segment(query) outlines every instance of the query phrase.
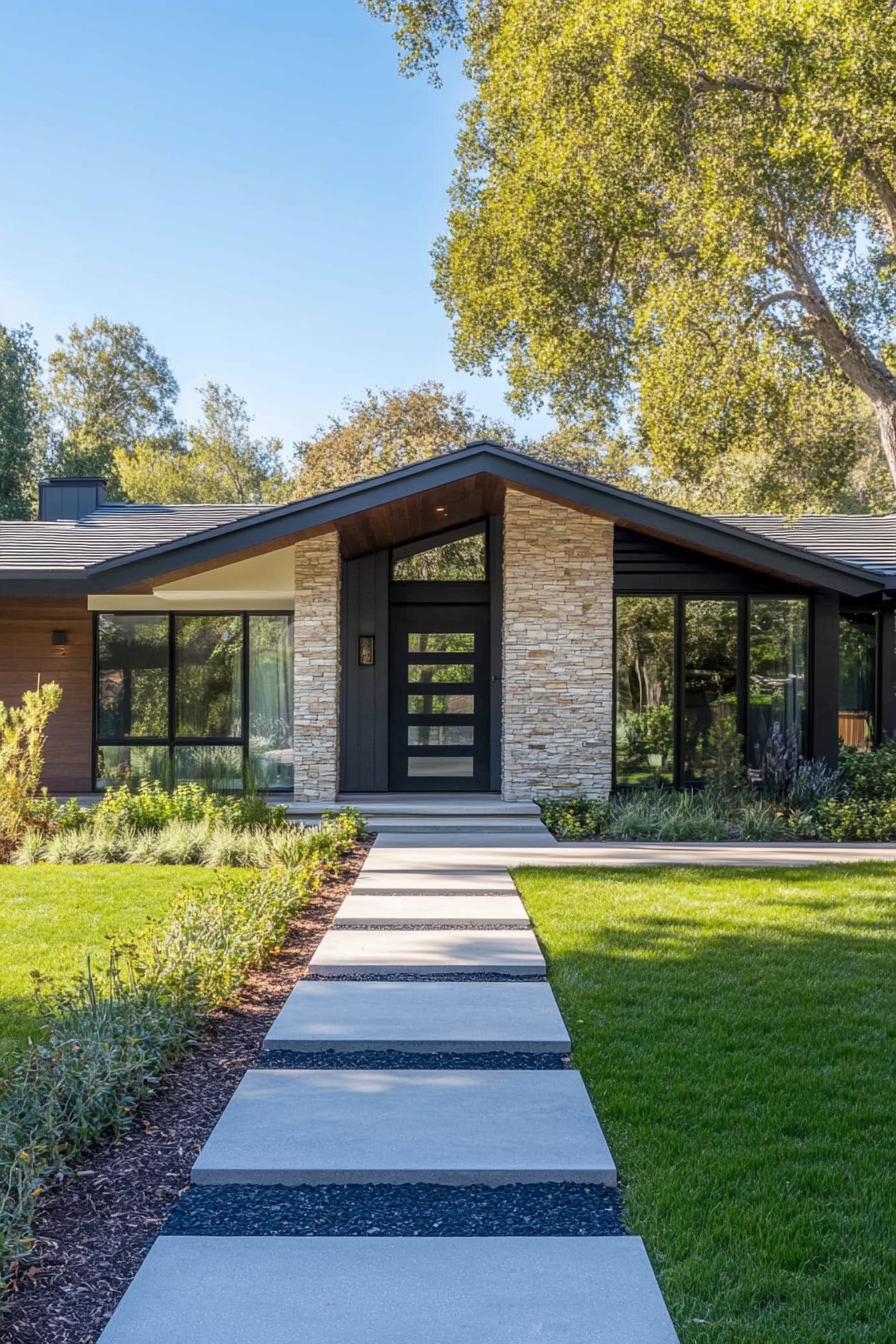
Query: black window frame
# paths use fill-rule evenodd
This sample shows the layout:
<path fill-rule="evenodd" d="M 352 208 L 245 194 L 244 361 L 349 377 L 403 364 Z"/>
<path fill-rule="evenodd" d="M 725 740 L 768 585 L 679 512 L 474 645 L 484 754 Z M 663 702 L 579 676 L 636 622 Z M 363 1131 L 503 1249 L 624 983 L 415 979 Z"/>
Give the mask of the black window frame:
<path fill-rule="evenodd" d="M 737 705 L 735 721 L 744 746 L 743 759 L 746 768 L 749 764 L 749 744 L 747 738 L 749 695 L 749 611 L 751 600 L 801 600 L 807 603 L 806 693 L 806 739 L 803 749 L 811 753 L 813 749 L 812 733 L 814 720 L 814 631 L 815 607 L 813 594 L 798 590 L 726 592 L 715 589 L 675 589 L 647 586 L 614 591 L 613 599 L 612 662 L 613 687 L 612 710 L 612 791 L 636 792 L 645 786 L 638 784 L 619 784 L 617 777 L 617 709 L 618 687 L 617 664 L 617 603 L 621 598 L 670 597 L 674 602 L 673 635 L 673 764 L 671 781 L 660 782 L 658 788 L 669 790 L 701 790 L 705 782 L 685 778 L 683 768 L 684 724 L 685 629 L 685 603 L 692 600 L 733 601 L 737 603 Z"/>
<path fill-rule="evenodd" d="M 870 742 L 871 749 L 878 747 L 885 738 L 886 732 L 883 725 L 885 670 L 884 647 L 886 625 L 884 608 L 865 606 L 848 602 L 841 602 L 838 611 L 838 638 L 840 623 L 852 616 L 871 614 L 874 618 L 873 689 L 872 703 L 873 727 Z M 838 657 L 837 680 L 838 695 L 837 700 L 838 717 L 840 712 L 839 693 L 839 676 L 840 670 Z M 838 730 L 838 742 L 842 745 Z"/>
<path fill-rule="evenodd" d="M 271 616 L 284 617 L 294 623 L 295 612 L 287 609 L 270 610 L 248 609 L 239 611 L 199 609 L 168 611 L 129 609 L 125 610 L 97 610 L 93 612 L 92 647 L 93 665 L 92 688 L 92 747 L 91 785 L 94 792 L 98 792 L 97 755 L 101 747 L 166 747 L 171 778 L 174 778 L 174 748 L 188 746 L 236 746 L 241 748 L 243 779 L 247 778 L 249 763 L 249 725 L 250 621 L 252 617 Z M 99 622 L 102 617 L 130 617 L 147 615 L 166 616 L 168 620 L 168 672 L 167 705 L 168 733 L 161 736 L 102 736 L 98 733 L 99 659 Z M 223 617 L 241 617 L 242 631 L 241 668 L 241 734 L 237 736 L 204 736 L 178 735 L 174 733 L 176 711 L 175 696 L 176 657 L 175 622 L 178 617 Z M 291 795 L 292 789 L 287 785 L 266 787 L 265 793 Z"/>

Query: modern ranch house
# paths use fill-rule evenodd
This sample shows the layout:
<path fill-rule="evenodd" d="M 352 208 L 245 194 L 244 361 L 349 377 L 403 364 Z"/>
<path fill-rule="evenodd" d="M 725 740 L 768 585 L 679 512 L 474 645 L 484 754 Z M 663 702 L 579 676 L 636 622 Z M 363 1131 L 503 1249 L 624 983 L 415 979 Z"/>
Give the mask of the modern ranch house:
<path fill-rule="evenodd" d="M 53 479 L 42 483 L 38 521 L 0 524 L 0 698 L 13 703 L 40 678 L 61 683 L 64 697 L 49 734 L 45 783 L 53 792 L 86 794 L 129 780 L 202 781 L 214 787 L 287 793 L 304 805 L 322 805 L 347 795 L 469 792 L 521 803 L 543 795 L 606 794 L 613 786 L 700 786 L 725 731 L 740 734 L 749 765 L 757 770 L 774 724 L 795 733 L 803 754 L 834 759 L 840 741 L 863 748 L 896 731 L 893 600 L 896 589 L 896 517 L 707 517 L 685 512 L 484 441 L 373 479 L 283 506 L 132 505 L 106 502 L 102 479 Z"/>

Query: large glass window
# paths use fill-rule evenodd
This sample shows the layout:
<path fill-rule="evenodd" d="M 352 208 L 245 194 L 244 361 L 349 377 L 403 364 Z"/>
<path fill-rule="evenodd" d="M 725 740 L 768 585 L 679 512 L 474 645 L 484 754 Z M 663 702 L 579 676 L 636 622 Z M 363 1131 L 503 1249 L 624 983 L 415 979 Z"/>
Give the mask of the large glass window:
<path fill-rule="evenodd" d="M 716 729 L 730 725 L 736 728 L 737 700 L 738 603 L 731 599 L 701 599 L 686 599 L 684 606 L 683 762 L 682 773 L 686 783 L 704 780 L 721 736 Z"/>
<path fill-rule="evenodd" d="M 838 726 L 839 738 L 843 744 L 864 750 L 873 747 L 875 732 L 877 646 L 877 615 L 873 612 L 842 613 L 839 625 L 839 681 Z"/>
<path fill-rule="evenodd" d="M 616 604 L 616 780 L 620 786 L 673 781 L 673 727 L 675 628 L 675 597 L 618 597 Z"/>
<path fill-rule="evenodd" d="M 245 768 L 242 747 L 237 745 L 190 744 L 174 746 L 174 783 L 197 782 L 214 791 L 238 791 L 244 786 Z"/>
<path fill-rule="evenodd" d="M 175 615 L 175 733 L 177 737 L 218 738 L 237 738 L 242 732 L 242 685 L 243 617 L 234 613 L 199 616 Z"/>
<path fill-rule="evenodd" d="M 164 615 L 116 615 L 102 616 L 99 621 L 97 655 L 97 733 L 100 738 L 152 738 L 167 736 L 169 670 L 168 639 L 169 618 Z"/>
<path fill-rule="evenodd" d="M 486 537 L 484 527 L 472 534 L 439 541 L 435 539 L 429 544 L 414 543 L 394 549 L 392 559 L 392 578 L 396 581 L 468 581 L 481 582 L 487 580 Z"/>
<path fill-rule="evenodd" d="M 126 784 L 136 788 L 142 782 L 158 781 L 167 785 L 172 778 L 169 749 L 167 745 L 121 745 L 106 744 L 97 746 L 96 787 L 100 789 Z"/>
<path fill-rule="evenodd" d="M 251 774 L 258 787 L 266 789 L 293 787 L 293 623 L 289 617 L 282 615 L 251 615 L 249 619 L 248 699 L 249 703 L 248 751 Z"/>
<path fill-rule="evenodd" d="M 182 781 L 198 780 L 218 789 L 240 789 L 248 777 L 261 789 L 289 788 L 293 778 L 293 622 L 288 614 L 103 614 L 97 616 L 97 677 L 96 686 L 97 786 L 151 779 Z"/>
<path fill-rule="evenodd" d="M 795 732 L 798 749 L 805 752 L 807 741 L 806 725 L 808 641 L 808 602 L 801 598 L 754 598 L 749 601 L 749 672 L 748 747 L 752 764 L 759 765 L 766 744 L 774 726 L 778 725 L 784 733 Z"/>

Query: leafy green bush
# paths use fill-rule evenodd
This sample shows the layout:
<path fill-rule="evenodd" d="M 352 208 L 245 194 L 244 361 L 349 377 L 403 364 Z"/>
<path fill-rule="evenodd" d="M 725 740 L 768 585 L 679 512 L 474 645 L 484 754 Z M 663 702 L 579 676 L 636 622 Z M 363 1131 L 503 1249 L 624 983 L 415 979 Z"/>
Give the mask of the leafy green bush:
<path fill-rule="evenodd" d="M 850 747 L 842 747 L 839 758 L 839 792 L 841 797 L 851 799 L 885 800 L 896 798 L 896 741 L 888 740 L 869 752 Z"/>
<path fill-rule="evenodd" d="M 137 1104 L 152 1092 L 162 1071 L 186 1050 L 207 1011 L 232 999 L 249 970 L 261 966 L 280 945 L 290 924 L 321 880 L 364 830 L 358 814 L 350 811 L 301 834 L 290 854 L 295 863 L 266 873 L 222 876 L 211 888 L 181 893 L 163 923 L 153 924 L 134 942 L 112 945 L 109 961 L 100 978 L 90 965 L 77 983 L 60 991 L 45 983 L 37 983 L 44 1038 L 3 1065 L 0 1103 L 0 1287 L 13 1262 L 27 1257 L 31 1249 L 29 1229 L 36 1202 L 47 1183 L 101 1137 L 125 1129 Z M 68 835 L 69 842 L 86 838 L 77 830 Z"/>
<path fill-rule="evenodd" d="M 46 828 L 55 810 L 55 804 L 40 786 L 48 722 L 61 702 L 62 690 L 55 682 L 48 682 L 24 693 L 19 706 L 9 706 L 0 700 L 0 858 L 6 858 L 28 828 Z"/>
<path fill-rule="evenodd" d="M 70 809 L 60 815 L 58 823 L 62 829 L 79 829 L 85 826 L 107 830 L 158 831 L 172 822 L 196 823 L 218 821 L 235 828 L 258 826 L 271 827 L 285 824 L 287 819 L 286 807 L 282 805 L 271 806 L 260 795 L 251 793 L 233 798 L 211 792 L 198 783 L 182 783 L 169 790 L 158 782 L 143 781 L 135 791 L 123 786 L 107 790 L 98 804 L 86 809 Z"/>
<path fill-rule="evenodd" d="M 590 798 L 582 795 L 560 798 L 542 798 L 536 800 L 540 808 L 542 821 L 557 838 L 568 840 L 581 840 L 597 837 L 603 834 L 609 807 L 607 802 Z"/>
<path fill-rule="evenodd" d="M 865 799 L 860 796 L 841 799 L 830 799 L 820 802 L 814 814 L 819 837 L 838 842 L 861 841 L 876 841 L 880 842 L 896 840 L 896 798 Z"/>

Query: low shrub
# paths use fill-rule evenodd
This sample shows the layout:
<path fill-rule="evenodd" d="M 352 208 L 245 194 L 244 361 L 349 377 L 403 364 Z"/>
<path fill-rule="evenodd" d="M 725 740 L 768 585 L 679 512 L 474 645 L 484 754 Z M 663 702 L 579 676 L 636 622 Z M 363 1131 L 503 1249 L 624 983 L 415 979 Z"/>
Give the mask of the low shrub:
<path fill-rule="evenodd" d="M 603 835 L 610 804 L 604 801 L 590 798 L 582 795 L 560 798 L 541 798 L 536 800 L 540 808 L 542 821 L 557 838 L 567 840 L 583 840 Z"/>
<path fill-rule="evenodd" d="M 143 781 L 135 791 L 123 786 L 107 790 L 98 804 L 86 809 L 74 808 L 61 813 L 58 822 L 62 829 L 79 829 L 84 826 L 113 831 L 159 831 L 173 822 L 196 823 L 218 821 L 233 828 L 260 827 L 268 828 L 285 824 L 287 819 L 286 806 L 269 804 L 260 795 L 251 793 L 235 797 L 210 792 L 198 783 L 183 783 L 167 790 L 161 783 Z"/>
<path fill-rule="evenodd" d="M 827 799 L 818 804 L 814 817 L 820 837 L 837 842 L 864 841 L 896 841 L 896 798 L 865 799 L 860 796 L 840 799 Z"/>
<path fill-rule="evenodd" d="M 108 963 L 99 976 L 90 964 L 75 985 L 59 990 L 38 981 L 37 988 L 43 1035 L 40 1041 L 0 1066 L 0 1171 L 0 1288 L 14 1265 L 32 1252 L 29 1229 L 37 1200 L 48 1184 L 100 1138 L 126 1128 L 138 1103 L 151 1093 L 161 1072 L 187 1050 L 208 1010 L 231 1001 L 249 970 L 260 967 L 280 946 L 289 925 L 320 882 L 364 830 L 357 812 L 346 812 L 298 835 L 288 852 L 290 863 L 261 874 L 223 875 L 209 888 L 182 892 L 165 918 L 132 943 L 112 944 Z M 51 845 L 95 842 L 82 828 L 52 836 Z M 121 843 L 143 843 L 150 836 L 122 827 Z M 259 844 L 270 843 L 274 832 L 244 831 Z M 208 823 L 179 821 L 182 837 Z M 174 831 L 174 821 L 152 838 Z"/>
<path fill-rule="evenodd" d="M 715 753 L 716 763 L 707 768 L 707 785 L 702 791 L 682 792 L 652 788 L 618 794 L 606 801 L 580 796 L 540 800 L 542 819 L 555 836 L 565 840 L 602 839 L 670 841 L 717 841 L 721 840 L 770 841 L 793 839 L 832 841 L 896 841 L 896 742 L 889 741 L 872 751 L 842 748 L 836 770 L 823 761 L 799 757 L 795 735 L 775 728 L 768 737 L 758 781 L 752 791 L 748 791 L 741 766 L 742 752 L 740 741 L 730 728 L 721 731 L 716 746 L 728 745 L 738 764 L 725 767 L 723 750 Z"/>
<path fill-rule="evenodd" d="M 841 748 L 838 769 L 840 797 L 853 800 L 871 800 L 878 801 L 896 798 L 896 740 L 886 740 L 872 751 L 863 751 L 856 748 Z"/>
<path fill-rule="evenodd" d="M 641 794 L 620 795 L 611 802 L 604 834 L 609 840 L 705 841 L 730 839 L 732 834 L 731 822 L 709 796 L 699 793 L 649 790 Z"/>
<path fill-rule="evenodd" d="M 362 829 L 362 820 L 355 810 L 328 816 L 324 826 L 310 827 L 278 823 L 271 827 L 237 825 L 222 811 L 198 820 L 171 819 L 157 829 L 140 829 L 117 822 L 110 826 L 94 822 L 56 831 L 50 836 L 33 828 L 27 831 L 13 857 L 21 865 L 43 862 L 56 864 L 127 863 L 160 865 L 201 865 L 226 868 L 299 868 L 312 862 L 329 872 L 339 862 L 346 838 L 353 839 Z"/>
<path fill-rule="evenodd" d="M 788 838 L 787 814 L 778 806 L 765 798 L 748 799 L 740 809 L 736 821 L 736 838 L 746 841 L 757 841 L 772 842 Z"/>

